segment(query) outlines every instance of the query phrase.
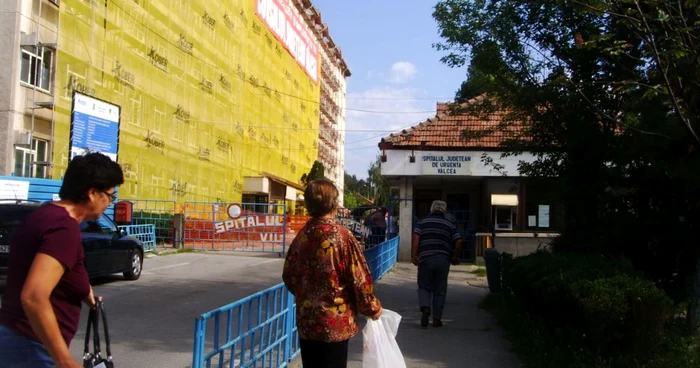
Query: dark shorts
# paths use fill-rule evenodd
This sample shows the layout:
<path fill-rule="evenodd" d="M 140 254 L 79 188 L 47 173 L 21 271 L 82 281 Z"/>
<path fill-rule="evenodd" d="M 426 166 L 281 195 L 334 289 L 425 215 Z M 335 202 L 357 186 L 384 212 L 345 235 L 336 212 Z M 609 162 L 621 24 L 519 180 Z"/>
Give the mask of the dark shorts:
<path fill-rule="evenodd" d="M 44 345 L 40 343 L 27 338 L 0 324 L 0 367 L 5 368 L 55 368 L 55 365 Z"/>

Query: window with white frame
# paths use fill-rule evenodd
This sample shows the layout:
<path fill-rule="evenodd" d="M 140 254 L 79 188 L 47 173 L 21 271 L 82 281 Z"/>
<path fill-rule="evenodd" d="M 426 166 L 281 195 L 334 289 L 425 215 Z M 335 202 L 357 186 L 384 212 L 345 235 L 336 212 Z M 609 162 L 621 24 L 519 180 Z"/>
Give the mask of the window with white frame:
<path fill-rule="evenodd" d="M 158 107 L 155 107 L 152 130 L 157 133 L 161 133 L 162 132 L 162 128 L 163 122 L 165 119 L 165 114 L 164 112 L 159 110 Z"/>
<path fill-rule="evenodd" d="M 186 127 L 189 133 L 185 135 L 186 138 L 190 148 L 192 148 L 196 150 L 199 148 L 198 143 L 199 145 L 199 140 L 198 140 L 200 133 L 195 127 L 191 125 Z"/>
<path fill-rule="evenodd" d="M 184 141 L 183 140 L 184 132 L 184 125 L 186 124 L 179 120 L 175 117 L 173 117 L 173 123 L 171 126 L 172 136 L 173 140 L 180 142 Z"/>
<path fill-rule="evenodd" d="M 47 178 L 47 165 L 48 159 L 49 141 L 34 138 L 32 141 L 32 146 L 31 148 L 23 146 L 15 146 L 15 164 L 14 175 L 21 177 Z"/>
<path fill-rule="evenodd" d="M 21 51 L 21 58 L 20 81 L 30 86 L 34 86 L 43 91 L 50 93 L 52 84 L 54 52 L 51 48 L 30 46 L 22 46 Z"/>
<path fill-rule="evenodd" d="M 131 110 L 131 122 L 132 124 L 137 126 L 141 126 L 141 97 L 139 94 L 136 98 L 132 97 L 130 98 Z"/>

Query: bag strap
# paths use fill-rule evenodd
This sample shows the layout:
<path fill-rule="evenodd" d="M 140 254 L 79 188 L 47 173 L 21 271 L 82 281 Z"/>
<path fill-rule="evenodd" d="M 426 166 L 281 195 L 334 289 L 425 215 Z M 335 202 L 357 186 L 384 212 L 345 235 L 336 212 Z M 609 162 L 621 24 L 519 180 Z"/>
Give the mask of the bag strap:
<path fill-rule="evenodd" d="M 94 336 L 93 338 L 94 356 L 99 356 L 101 352 L 99 328 L 100 313 L 99 302 L 94 309 L 95 318 L 93 324 L 93 330 Z"/>
<path fill-rule="evenodd" d="M 105 346 L 108 359 L 110 362 L 112 358 L 110 341 L 108 325 L 106 315 L 104 304 L 103 302 L 98 302 L 98 306 L 97 309 L 101 311 L 102 316 L 102 320 L 104 327 L 104 334 L 105 342 L 106 346 Z"/>
<path fill-rule="evenodd" d="M 84 348 L 84 357 L 93 356 L 91 357 L 99 356 L 101 351 L 99 333 L 100 305 L 99 301 L 94 309 L 90 309 L 87 326 Z M 93 336 L 93 344 L 94 350 L 91 354 L 90 349 L 90 341 L 91 329 Z M 106 321 L 105 317 L 103 317 L 103 321 Z"/>
<path fill-rule="evenodd" d="M 87 325 L 86 333 L 84 343 L 84 357 L 87 357 L 90 353 L 90 341 L 91 329 L 93 325 L 95 319 L 95 315 L 94 310 L 90 309 L 88 318 Z"/>

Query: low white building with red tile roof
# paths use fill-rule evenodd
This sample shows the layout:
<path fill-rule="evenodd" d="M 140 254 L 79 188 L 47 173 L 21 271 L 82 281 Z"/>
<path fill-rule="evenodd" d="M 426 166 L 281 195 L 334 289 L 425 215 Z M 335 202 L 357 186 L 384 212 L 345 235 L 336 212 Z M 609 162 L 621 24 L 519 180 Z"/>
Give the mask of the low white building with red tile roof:
<path fill-rule="evenodd" d="M 525 139 L 520 135 L 524 130 L 522 124 L 504 123 L 509 115 L 495 107 L 487 113 L 479 113 L 470 107 L 484 100 L 482 96 L 462 104 L 438 103 L 436 116 L 408 129 L 384 137 L 379 144 L 382 174 L 394 188 L 398 188 L 400 196 L 389 203 L 393 213 L 399 216 L 400 260 L 410 260 L 411 234 L 416 221 L 428 214 L 432 200 L 446 200 L 449 214 L 466 240 L 462 258 L 468 260 L 483 256 L 485 248 L 495 245 L 497 249 L 516 255 L 528 254 L 541 246 L 546 246 L 557 233 L 561 209 L 546 200 L 543 192 L 519 173 L 519 162 L 534 162 L 535 156 L 529 153 L 506 157 L 501 157 L 506 151 L 502 144 L 511 139 Z"/>

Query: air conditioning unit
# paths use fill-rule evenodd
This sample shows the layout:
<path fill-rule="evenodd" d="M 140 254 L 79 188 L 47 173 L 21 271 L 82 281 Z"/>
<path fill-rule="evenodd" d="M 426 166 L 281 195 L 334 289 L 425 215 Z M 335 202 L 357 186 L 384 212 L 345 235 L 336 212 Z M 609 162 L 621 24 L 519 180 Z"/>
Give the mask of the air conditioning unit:
<path fill-rule="evenodd" d="M 14 138 L 14 145 L 21 146 L 30 146 L 31 138 L 31 134 L 28 132 L 21 132 L 15 131 Z"/>
<path fill-rule="evenodd" d="M 20 40 L 21 46 L 26 46 L 35 47 L 38 43 L 38 37 L 37 33 L 33 33 L 29 34 L 22 32 L 21 34 L 21 38 Z"/>

